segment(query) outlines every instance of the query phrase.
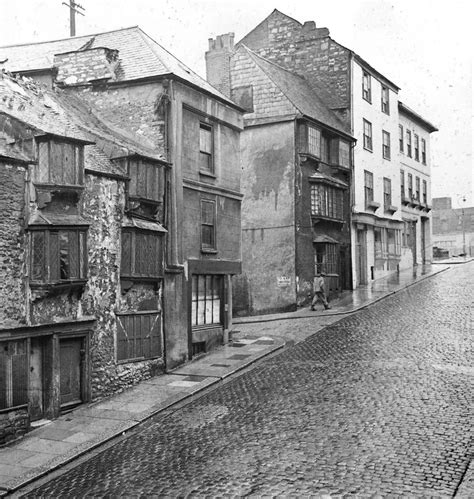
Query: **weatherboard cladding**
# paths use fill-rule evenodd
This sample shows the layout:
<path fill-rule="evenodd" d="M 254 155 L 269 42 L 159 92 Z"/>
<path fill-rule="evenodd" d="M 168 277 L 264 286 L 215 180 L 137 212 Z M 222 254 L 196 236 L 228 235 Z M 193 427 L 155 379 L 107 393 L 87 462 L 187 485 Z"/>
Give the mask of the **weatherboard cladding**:
<path fill-rule="evenodd" d="M 53 41 L 0 47 L 0 61 L 7 60 L 2 66 L 12 72 L 29 71 L 33 70 L 53 68 L 56 54 L 64 54 L 68 52 L 101 47 L 118 50 L 119 66 L 117 72 L 118 80 L 125 81 L 157 76 L 174 75 L 216 96 L 234 106 L 231 101 L 176 58 L 169 52 L 151 38 L 138 27 L 131 27 L 114 31 Z"/>

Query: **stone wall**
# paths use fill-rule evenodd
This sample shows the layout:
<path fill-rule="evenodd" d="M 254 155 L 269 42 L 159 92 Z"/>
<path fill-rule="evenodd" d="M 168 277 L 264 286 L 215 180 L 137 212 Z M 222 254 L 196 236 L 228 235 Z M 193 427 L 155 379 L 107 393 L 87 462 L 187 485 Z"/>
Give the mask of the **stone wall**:
<path fill-rule="evenodd" d="M 7 413 L 0 413 L 0 446 L 13 441 L 21 437 L 28 431 L 30 422 L 28 410 L 25 408 L 11 411 Z"/>
<path fill-rule="evenodd" d="M 68 84 L 78 84 L 101 79 L 115 80 L 119 62 L 118 57 L 118 51 L 109 49 L 104 47 L 97 47 L 95 48 L 59 54 L 54 55 L 54 65 L 58 70 L 56 81 Z"/>
<path fill-rule="evenodd" d="M 0 161 L 0 210 L 1 214 L 0 227 L 0 327 L 10 327 L 26 323 L 25 270 L 25 259 L 26 251 L 24 226 L 25 194 L 25 167 Z"/>

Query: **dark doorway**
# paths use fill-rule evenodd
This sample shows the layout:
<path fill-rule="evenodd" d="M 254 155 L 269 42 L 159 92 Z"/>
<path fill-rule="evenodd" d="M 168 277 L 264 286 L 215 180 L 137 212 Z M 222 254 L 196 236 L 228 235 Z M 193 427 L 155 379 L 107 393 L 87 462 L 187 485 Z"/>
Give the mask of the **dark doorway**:
<path fill-rule="evenodd" d="M 82 338 L 72 338 L 68 339 L 64 339 L 60 341 L 60 398 L 61 410 L 66 410 L 83 402 L 82 393 L 83 380 L 82 371 L 82 363 L 84 351 Z"/>

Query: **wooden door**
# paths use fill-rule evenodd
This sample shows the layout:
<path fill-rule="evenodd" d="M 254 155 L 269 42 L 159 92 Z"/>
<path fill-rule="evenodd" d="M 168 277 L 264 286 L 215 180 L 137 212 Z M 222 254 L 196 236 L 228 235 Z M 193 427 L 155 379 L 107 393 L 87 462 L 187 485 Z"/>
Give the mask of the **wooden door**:
<path fill-rule="evenodd" d="M 60 341 L 60 400 L 61 408 L 82 403 L 82 366 L 83 342 L 82 338 L 72 338 L 70 339 L 64 339 Z"/>

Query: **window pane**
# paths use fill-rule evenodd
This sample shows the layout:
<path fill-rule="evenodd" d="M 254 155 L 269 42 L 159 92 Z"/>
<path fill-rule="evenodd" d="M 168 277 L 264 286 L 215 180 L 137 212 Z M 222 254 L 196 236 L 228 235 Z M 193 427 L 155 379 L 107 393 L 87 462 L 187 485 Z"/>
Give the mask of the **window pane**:
<path fill-rule="evenodd" d="M 70 272 L 70 256 L 69 237 L 69 233 L 65 231 L 59 231 L 59 269 L 60 279 L 69 279 L 71 275 Z"/>
<path fill-rule="evenodd" d="M 341 140 L 339 142 L 339 163 L 341 166 L 350 167 L 350 146 L 348 142 Z"/>
<path fill-rule="evenodd" d="M 201 123 L 200 128 L 200 151 L 208 154 L 212 154 L 212 128 L 209 126 Z"/>
<path fill-rule="evenodd" d="M 213 304 L 212 323 L 216 324 L 221 322 L 220 319 L 220 295 L 222 287 L 222 277 L 218 276 L 214 276 L 213 281 L 213 293 L 212 298 Z"/>
<path fill-rule="evenodd" d="M 320 130 L 311 126 L 308 126 L 308 152 L 318 157 L 320 156 L 321 136 Z"/>
<path fill-rule="evenodd" d="M 192 277 L 192 309 L 191 314 L 192 318 L 191 319 L 192 325 L 197 325 L 197 319 L 198 297 L 198 292 L 197 288 L 198 284 L 198 276 L 194 275 Z"/>
<path fill-rule="evenodd" d="M 132 275 L 132 264 L 131 266 L 132 258 L 132 238 L 130 232 L 122 232 L 122 244 L 121 267 L 121 271 L 123 275 Z"/>
<path fill-rule="evenodd" d="M 49 142 L 39 142 L 38 147 L 38 172 L 36 180 L 41 183 L 50 183 L 49 174 Z"/>
<path fill-rule="evenodd" d="M 43 231 L 39 232 L 32 232 L 31 236 L 32 238 L 32 250 L 31 260 L 32 264 L 31 275 L 33 280 L 41 281 L 45 279 L 45 266 L 46 262 L 45 241 L 45 235 Z"/>
<path fill-rule="evenodd" d="M 197 306 L 198 310 L 197 317 L 197 325 L 205 325 L 205 303 L 206 299 L 205 286 L 206 283 L 205 276 L 198 276 L 198 299 Z"/>

